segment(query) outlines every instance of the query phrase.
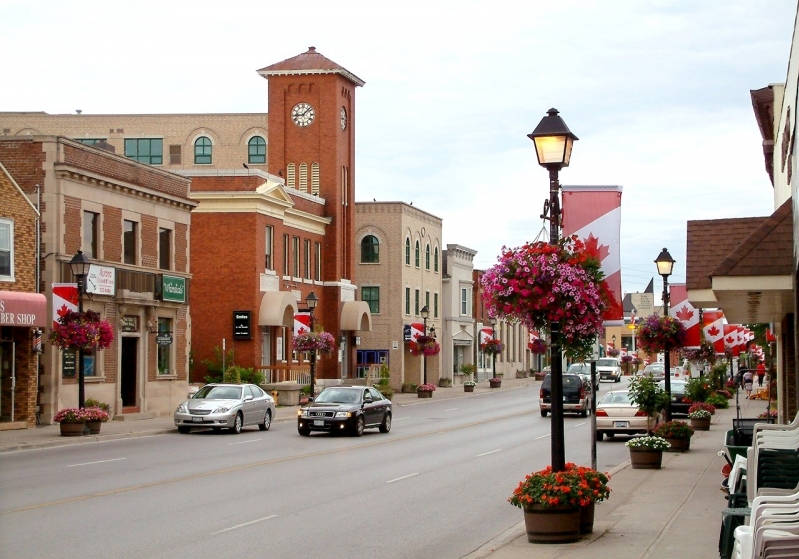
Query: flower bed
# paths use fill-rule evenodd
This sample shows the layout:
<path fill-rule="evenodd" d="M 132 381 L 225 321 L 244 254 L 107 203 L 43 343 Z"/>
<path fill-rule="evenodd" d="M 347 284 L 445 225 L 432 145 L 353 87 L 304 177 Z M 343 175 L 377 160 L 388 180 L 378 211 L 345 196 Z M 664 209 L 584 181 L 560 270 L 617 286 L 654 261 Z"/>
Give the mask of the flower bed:
<path fill-rule="evenodd" d="M 86 421 L 107 421 L 109 418 L 109 414 L 101 408 L 97 407 L 90 407 L 84 409 Z"/>

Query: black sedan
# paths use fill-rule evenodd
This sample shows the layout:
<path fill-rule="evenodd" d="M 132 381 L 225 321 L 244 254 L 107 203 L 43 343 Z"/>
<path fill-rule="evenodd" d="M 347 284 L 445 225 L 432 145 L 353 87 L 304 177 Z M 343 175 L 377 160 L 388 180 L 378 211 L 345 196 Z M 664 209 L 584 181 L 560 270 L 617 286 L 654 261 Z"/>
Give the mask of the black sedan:
<path fill-rule="evenodd" d="M 685 397 L 685 389 L 687 382 L 683 380 L 679 380 L 672 377 L 670 381 L 671 403 L 670 408 L 673 415 L 683 415 L 687 416 L 688 410 L 693 403 Z M 658 385 L 661 390 L 665 390 L 665 380 L 661 380 Z"/>
<path fill-rule="evenodd" d="M 379 391 L 372 387 L 356 386 L 348 387 L 327 387 L 310 403 L 298 410 L 298 431 L 300 435 L 307 436 L 313 431 L 319 431 L 333 433 L 347 433 L 360 438 L 365 428 L 378 428 L 382 434 L 390 431 L 392 418 L 391 401 L 384 397 Z"/>

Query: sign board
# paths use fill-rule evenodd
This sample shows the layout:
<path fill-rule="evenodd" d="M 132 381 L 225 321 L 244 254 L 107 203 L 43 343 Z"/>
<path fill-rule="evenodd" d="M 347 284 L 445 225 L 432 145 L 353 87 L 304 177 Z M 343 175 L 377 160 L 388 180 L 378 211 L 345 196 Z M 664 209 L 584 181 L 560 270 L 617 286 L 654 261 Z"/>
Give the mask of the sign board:
<path fill-rule="evenodd" d="M 173 340 L 172 335 L 168 333 L 160 333 L 156 335 L 156 344 L 163 346 L 167 345 L 171 345 Z"/>
<path fill-rule="evenodd" d="M 399 348 L 399 344 L 398 341 L 392 341 L 392 348 L 393 350 L 397 350 Z"/>
<path fill-rule="evenodd" d="M 233 311 L 233 339 L 250 340 L 251 338 L 251 311 Z"/>
<path fill-rule="evenodd" d="M 185 278 L 165 275 L 162 275 L 162 300 L 181 303 L 186 303 L 186 282 Z"/>
<path fill-rule="evenodd" d="M 283 348 L 283 337 L 278 336 L 276 339 L 276 357 L 275 357 L 277 361 L 284 361 Z"/>
<path fill-rule="evenodd" d="M 454 346 L 471 346 L 473 341 L 469 340 L 465 340 L 453 339 L 452 342 Z"/>
<path fill-rule="evenodd" d="M 74 378 L 76 375 L 76 367 L 77 363 L 76 356 L 76 352 L 72 350 L 62 350 L 62 378 Z"/>
<path fill-rule="evenodd" d="M 127 332 L 139 332 L 139 316 L 133 315 L 126 315 L 121 318 L 120 323 L 120 331 Z"/>
<path fill-rule="evenodd" d="M 631 301 L 636 310 L 636 317 L 641 318 L 645 318 L 654 314 L 654 295 L 651 293 L 646 292 L 642 293 L 631 293 Z"/>
<path fill-rule="evenodd" d="M 115 296 L 115 268 L 91 264 L 85 282 L 86 292 L 100 295 Z"/>

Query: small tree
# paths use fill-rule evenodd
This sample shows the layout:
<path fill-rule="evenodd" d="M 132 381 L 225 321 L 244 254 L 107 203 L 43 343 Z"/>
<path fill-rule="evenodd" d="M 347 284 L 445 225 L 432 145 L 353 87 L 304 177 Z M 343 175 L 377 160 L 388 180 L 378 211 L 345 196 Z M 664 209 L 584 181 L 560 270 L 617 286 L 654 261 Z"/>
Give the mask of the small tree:
<path fill-rule="evenodd" d="M 629 392 L 630 400 L 638 406 L 639 410 L 643 411 L 650 420 L 656 416 L 668 403 L 668 397 L 664 390 L 660 389 L 652 378 L 647 376 L 631 378 L 629 384 Z M 651 421 L 647 421 L 647 434 L 651 434 Z"/>

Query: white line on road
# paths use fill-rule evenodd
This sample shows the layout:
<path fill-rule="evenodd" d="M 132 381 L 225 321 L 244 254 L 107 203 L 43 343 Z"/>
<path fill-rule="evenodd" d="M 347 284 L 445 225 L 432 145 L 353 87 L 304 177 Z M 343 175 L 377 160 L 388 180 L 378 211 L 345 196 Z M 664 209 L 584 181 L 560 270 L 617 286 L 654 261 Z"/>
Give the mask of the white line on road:
<path fill-rule="evenodd" d="M 67 467 L 72 467 L 88 465 L 118 461 L 124 460 L 127 458 L 119 458 L 115 459 L 112 459 L 99 461 L 84 463 L 74 464 L 66 466 Z"/>
<path fill-rule="evenodd" d="M 409 478 L 414 477 L 419 475 L 419 473 L 415 473 L 411 474 L 394 479 L 388 481 L 385 483 L 391 483 Z"/>
<path fill-rule="evenodd" d="M 535 440 L 543 439 L 544 438 L 552 436 L 550 435 L 552 434 L 547 434 L 535 438 Z"/>
<path fill-rule="evenodd" d="M 212 533 L 211 535 L 215 535 L 230 531 L 236 529 L 244 527 L 260 522 L 274 518 L 279 515 L 271 515 L 266 517 L 258 519 L 231 527 L 217 532 Z"/>
<path fill-rule="evenodd" d="M 459 409 L 457 408 L 452 408 L 444 410 L 445 412 L 449 411 L 453 411 Z"/>
<path fill-rule="evenodd" d="M 573 427 L 578 427 L 582 426 L 586 424 L 586 422 L 584 422 L 582 423 L 577 424 Z"/>
<path fill-rule="evenodd" d="M 478 454 L 477 457 L 480 457 L 492 454 L 498 452 L 499 452 L 503 449 L 496 449 L 482 454 Z"/>
<path fill-rule="evenodd" d="M 258 438 L 260 439 L 256 439 L 241 441 L 230 443 L 227 444 L 229 445 L 245 444 L 247 443 L 256 442 L 262 440 L 262 439 Z"/>
<path fill-rule="evenodd" d="M 392 421 L 395 422 L 403 420 L 410 419 L 407 417 L 403 417 L 405 418 L 393 418 Z"/>

